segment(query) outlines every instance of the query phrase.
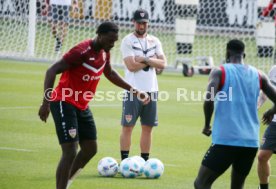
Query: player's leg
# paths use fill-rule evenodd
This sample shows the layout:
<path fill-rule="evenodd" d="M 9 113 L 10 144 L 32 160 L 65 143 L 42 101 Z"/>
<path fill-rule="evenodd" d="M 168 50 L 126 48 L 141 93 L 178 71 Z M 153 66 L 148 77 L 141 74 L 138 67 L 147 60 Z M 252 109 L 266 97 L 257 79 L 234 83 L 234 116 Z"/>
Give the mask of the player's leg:
<path fill-rule="evenodd" d="M 69 178 L 70 179 L 69 183 L 70 185 L 73 180 L 80 172 L 84 167 L 93 157 L 97 152 L 97 133 L 96 126 L 94 120 L 93 115 L 89 108 L 88 107 L 85 111 L 77 110 L 78 121 L 79 141 L 80 149 L 72 165 Z"/>
<path fill-rule="evenodd" d="M 76 156 L 72 164 L 72 168 L 71 166 L 68 182 L 67 185 L 67 189 L 69 188 L 73 181 L 80 173 L 84 167 L 93 157 L 96 154 L 97 150 L 97 144 L 96 140 L 82 140 L 84 141 L 80 141 L 80 150 Z"/>
<path fill-rule="evenodd" d="M 258 148 L 240 147 L 236 147 L 237 149 L 237 156 L 234 162 L 233 161 L 231 176 L 231 189 L 243 189 L 246 178 L 250 171 L 254 161 Z"/>
<path fill-rule="evenodd" d="M 231 177 L 231 189 L 242 189 L 244 187 L 244 183 L 247 176 L 248 175 L 244 175 L 240 174 L 233 169 L 232 168 Z"/>
<path fill-rule="evenodd" d="M 90 159 L 92 159 L 97 152 L 97 141 L 95 140 L 84 140 L 80 142 L 80 150 L 77 155 L 75 159 L 74 160 L 71 170 L 69 179 L 75 179 L 71 177 L 74 177 L 77 172 L 81 169 L 88 163 Z"/>
<path fill-rule="evenodd" d="M 271 150 L 263 150 L 261 149 L 258 154 L 258 167 L 257 165 L 258 170 L 258 174 L 260 185 L 260 189 L 268 189 L 269 180 L 270 172 L 270 161 L 269 161 L 273 153 Z"/>
<path fill-rule="evenodd" d="M 60 52 L 62 45 L 62 39 L 63 33 L 62 35 L 63 30 L 62 28 L 63 22 L 59 21 L 55 24 L 56 28 L 56 35 L 55 40 L 56 38 L 55 47 L 55 52 Z"/>
<path fill-rule="evenodd" d="M 63 18 L 62 12 L 63 13 L 62 7 L 63 6 L 59 5 L 52 4 L 50 8 L 51 24 L 51 30 L 53 35 L 56 40 L 55 45 L 55 52 L 59 52 L 61 47 L 61 31 L 61 26 L 60 26 L 62 22 L 61 21 L 62 17 Z"/>
<path fill-rule="evenodd" d="M 140 141 L 141 157 L 146 161 L 149 157 L 150 152 L 151 148 L 152 138 L 152 128 L 158 125 L 157 106 L 157 96 L 158 96 L 157 92 L 154 92 L 149 94 L 151 98 L 151 101 L 146 105 L 140 105 L 142 106 L 141 115 L 140 113 L 141 118 L 142 132 L 141 131 Z"/>
<path fill-rule="evenodd" d="M 153 128 L 152 126 L 142 125 L 142 130 L 140 140 L 141 157 L 146 161 L 148 160 L 150 152 L 151 147 L 152 133 L 152 128 Z"/>
<path fill-rule="evenodd" d="M 122 160 L 128 157 L 130 149 L 131 143 L 131 139 L 132 133 L 134 126 L 129 126 L 123 125 L 122 128 L 120 138 L 120 146 L 121 156 L 121 160 Z"/>
<path fill-rule="evenodd" d="M 61 144 L 62 151 L 62 155 L 57 168 L 56 173 L 56 188 L 59 189 L 65 189 L 67 186 L 68 181 L 71 168 L 71 166 L 75 158 L 77 153 L 77 149 L 78 143 L 76 142 L 69 142 L 71 143 L 67 143 Z"/>
<path fill-rule="evenodd" d="M 139 100 L 132 94 L 128 92 L 126 92 L 124 97 L 122 114 L 121 123 L 122 127 L 120 137 L 120 146 L 121 160 L 122 160 L 128 157 L 130 148 L 131 146 L 131 140 L 132 132 L 140 113 L 140 107 Z"/>
<path fill-rule="evenodd" d="M 196 180 L 194 182 L 194 188 L 197 189 L 210 189 L 213 183 L 221 174 L 218 173 L 214 171 L 203 165 L 201 165 L 201 166 L 198 173 Z"/>
<path fill-rule="evenodd" d="M 51 111 L 56 127 L 56 131 L 62 151 L 61 159 L 60 160 L 56 172 L 56 183 L 57 189 L 65 189 L 69 178 L 69 175 L 72 164 L 76 156 L 77 152 L 79 138 L 78 133 L 78 126 L 77 119 L 76 108 L 68 103 L 59 101 L 60 102 L 51 102 L 50 105 Z"/>
<path fill-rule="evenodd" d="M 275 129 L 276 124 L 275 122 L 271 122 L 271 123 L 267 128 L 265 132 L 263 137 L 262 142 L 258 156 L 258 174 L 259 178 L 260 186 L 261 189 L 268 189 L 269 187 L 270 166 L 270 161 L 269 161 L 273 153 L 276 149 L 276 127 Z"/>
<path fill-rule="evenodd" d="M 269 161 L 271 157 L 276 150 L 276 123 L 273 121 L 267 128 L 265 132 L 263 137 L 262 142 L 258 156 L 258 173 L 260 185 L 260 189 L 268 189 L 269 187 L 270 166 L 270 161 Z"/>
<path fill-rule="evenodd" d="M 223 145 L 211 145 L 207 152 L 206 153 L 202 161 L 201 166 L 199 170 L 198 175 L 194 182 L 194 185 L 195 189 L 210 189 L 214 181 L 228 169 L 232 163 L 234 159 L 234 149 L 231 147 Z"/>

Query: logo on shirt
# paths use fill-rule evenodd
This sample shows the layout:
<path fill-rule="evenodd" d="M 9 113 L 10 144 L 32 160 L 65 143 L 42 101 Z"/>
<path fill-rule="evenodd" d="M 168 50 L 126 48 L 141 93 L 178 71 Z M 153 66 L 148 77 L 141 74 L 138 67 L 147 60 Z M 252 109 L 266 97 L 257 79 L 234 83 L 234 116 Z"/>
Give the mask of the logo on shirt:
<path fill-rule="evenodd" d="M 91 49 L 90 45 L 88 48 L 81 52 L 81 54 L 85 54 L 86 53 Z"/>
<path fill-rule="evenodd" d="M 94 61 L 96 59 L 94 57 L 90 57 L 89 59 L 90 61 Z"/>
<path fill-rule="evenodd" d="M 149 39 L 148 42 L 150 44 L 154 44 L 154 40 L 153 39 Z"/>
<path fill-rule="evenodd" d="M 89 74 L 85 74 L 84 76 L 83 74 L 82 80 L 86 82 L 90 81 L 99 80 L 100 78 L 100 76 L 90 76 Z"/>

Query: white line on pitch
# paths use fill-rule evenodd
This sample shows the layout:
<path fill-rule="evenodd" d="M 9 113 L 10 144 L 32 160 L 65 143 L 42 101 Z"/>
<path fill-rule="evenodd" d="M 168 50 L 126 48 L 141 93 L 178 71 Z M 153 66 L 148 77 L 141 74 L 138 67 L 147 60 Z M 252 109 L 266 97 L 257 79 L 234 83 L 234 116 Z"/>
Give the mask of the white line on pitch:
<path fill-rule="evenodd" d="M 16 106 L 14 107 L 0 107 L 0 110 L 15 110 L 19 109 L 17 110 L 24 109 L 33 109 L 37 108 L 38 110 L 39 106 L 38 107 L 32 106 Z M 122 105 L 120 104 L 91 104 L 90 108 L 91 106 L 91 108 L 96 107 L 118 107 Z"/>
<path fill-rule="evenodd" d="M 0 107 L 0 110 L 8 110 L 21 109 L 32 109 L 37 107 L 31 106 L 17 106 L 15 107 Z"/>
<path fill-rule="evenodd" d="M 203 102 L 185 102 L 181 104 L 190 105 L 203 105 Z"/>
<path fill-rule="evenodd" d="M 24 149 L 13 148 L 7 147 L 0 147 L 0 150 L 4 150 L 15 151 L 28 152 L 34 152 L 34 150 Z"/>
<path fill-rule="evenodd" d="M 92 103 L 90 107 L 92 108 L 95 107 L 114 107 L 123 106 L 120 104 L 94 104 Z"/>

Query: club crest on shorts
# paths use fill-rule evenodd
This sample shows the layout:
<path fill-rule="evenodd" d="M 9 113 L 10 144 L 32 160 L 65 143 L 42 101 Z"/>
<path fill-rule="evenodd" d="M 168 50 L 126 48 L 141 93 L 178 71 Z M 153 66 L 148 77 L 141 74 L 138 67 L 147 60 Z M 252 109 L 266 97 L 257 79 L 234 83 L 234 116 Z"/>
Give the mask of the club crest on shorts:
<path fill-rule="evenodd" d="M 132 115 L 125 115 L 125 118 L 128 123 L 132 120 Z"/>
<path fill-rule="evenodd" d="M 76 129 L 70 129 L 69 132 L 69 136 L 70 134 L 71 138 L 75 138 L 76 136 Z"/>

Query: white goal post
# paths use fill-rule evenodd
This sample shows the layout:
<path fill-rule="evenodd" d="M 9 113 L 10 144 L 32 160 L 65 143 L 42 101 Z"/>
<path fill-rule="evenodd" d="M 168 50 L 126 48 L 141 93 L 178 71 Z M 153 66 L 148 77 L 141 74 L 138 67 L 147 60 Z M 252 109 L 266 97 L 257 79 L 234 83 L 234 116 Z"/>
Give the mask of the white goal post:
<path fill-rule="evenodd" d="M 0 39 L 1 43 L 0 50 L 0 59 L 14 59 L 32 61 L 41 61 L 52 62 L 61 57 L 63 53 L 77 43 L 85 39 L 95 37 L 95 29 L 102 21 L 109 20 L 116 22 L 120 27 L 119 40 L 112 51 L 112 64 L 118 65 L 122 65 L 122 61 L 121 54 L 119 49 L 122 38 L 128 33 L 133 31 L 133 25 L 131 21 L 132 12 L 139 7 L 146 9 L 150 15 L 149 32 L 159 38 L 163 45 L 165 53 L 168 59 L 169 68 L 173 70 L 177 68 L 176 62 L 183 60 L 187 61 L 192 65 L 198 64 L 198 60 L 206 60 L 211 58 L 214 64 L 218 65 L 224 62 L 225 56 L 225 45 L 229 39 L 236 38 L 243 40 L 246 45 L 246 62 L 266 71 L 274 64 L 275 53 L 275 27 L 273 19 L 271 15 L 264 21 L 258 21 L 262 10 L 268 4 L 268 0 L 156 0 L 73 0 L 72 5 L 69 10 L 66 24 L 56 24 L 56 31 L 51 30 L 55 25 L 50 11 L 45 9 L 45 0 L 2 0 L 0 3 Z M 57 44 L 61 46 L 58 49 Z"/>

